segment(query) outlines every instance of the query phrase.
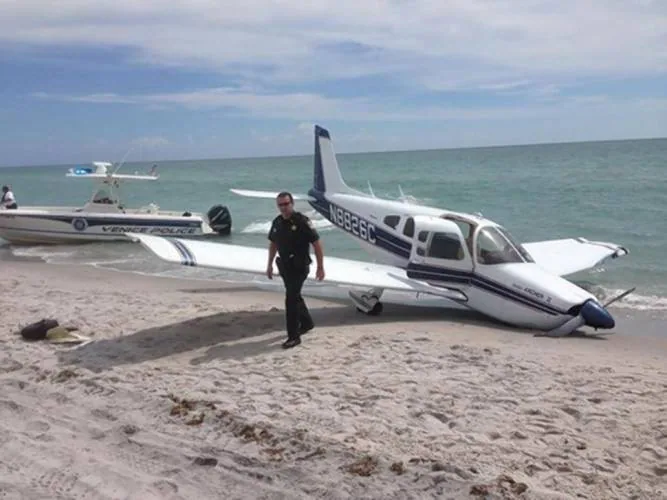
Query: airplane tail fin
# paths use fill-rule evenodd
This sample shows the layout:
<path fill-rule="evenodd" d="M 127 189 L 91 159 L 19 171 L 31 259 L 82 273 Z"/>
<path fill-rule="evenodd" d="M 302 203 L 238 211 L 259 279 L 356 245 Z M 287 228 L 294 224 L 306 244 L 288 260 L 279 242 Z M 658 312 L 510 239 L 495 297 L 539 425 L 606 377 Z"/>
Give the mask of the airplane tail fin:
<path fill-rule="evenodd" d="M 313 181 L 313 190 L 319 193 L 348 193 L 360 194 L 345 183 L 340 172 L 329 131 L 315 124 L 314 176 Z"/>

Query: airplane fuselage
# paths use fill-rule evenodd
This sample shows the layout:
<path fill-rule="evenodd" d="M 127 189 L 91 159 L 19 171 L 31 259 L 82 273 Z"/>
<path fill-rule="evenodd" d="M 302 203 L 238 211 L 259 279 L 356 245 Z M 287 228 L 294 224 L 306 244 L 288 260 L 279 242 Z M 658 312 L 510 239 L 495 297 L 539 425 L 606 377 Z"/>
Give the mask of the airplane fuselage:
<path fill-rule="evenodd" d="M 569 333 L 583 325 L 599 328 L 613 328 L 613 318 L 593 295 L 563 278 L 579 271 L 592 268 L 608 257 L 627 255 L 627 249 L 611 243 L 591 242 L 582 238 L 541 241 L 521 244 L 505 228 L 481 216 L 376 197 L 356 190 L 346 184 L 341 174 L 328 130 L 315 125 L 315 143 L 312 187 L 307 194 L 296 194 L 294 200 L 307 200 L 313 209 L 356 241 L 380 263 L 360 266 L 358 261 L 331 260 L 333 282 L 352 289 L 348 294 L 358 309 L 371 315 L 382 311 L 380 297 L 384 291 L 406 293 L 442 300 L 442 305 L 468 308 L 513 325 L 549 330 L 553 334 Z M 234 190 L 239 195 L 275 199 L 277 191 Z M 234 265 L 216 260 L 215 267 L 247 268 L 246 261 Z M 258 264 L 250 263 L 255 271 Z"/>
<path fill-rule="evenodd" d="M 459 291 L 469 298 L 462 305 L 502 321 L 526 327 L 553 328 L 572 316 L 572 309 L 595 296 L 563 278 L 546 272 L 533 262 L 529 254 L 498 224 L 482 217 L 430 207 L 348 193 L 322 193 L 312 189 L 308 194 L 313 198 L 309 203 L 318 213 L 359 242 L 363 248 L 380 261 L 404 269 L 408 278 L 426 282 L 430 285 Z M 485 246 L 488 250 L 497 250 L 494 261 L 489 251 L 484 262 Z M 492 246 L 499 241 L 507 247 L 502 251 Z"/>

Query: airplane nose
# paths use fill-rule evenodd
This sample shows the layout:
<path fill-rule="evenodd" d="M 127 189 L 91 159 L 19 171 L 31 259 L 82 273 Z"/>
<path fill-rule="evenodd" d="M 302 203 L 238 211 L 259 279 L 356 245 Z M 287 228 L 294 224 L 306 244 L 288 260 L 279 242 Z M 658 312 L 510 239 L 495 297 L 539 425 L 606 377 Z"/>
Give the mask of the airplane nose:
<path fill-rule="evenodd" d="M 592 300 L 588 300 L 582 307 L 580 313 L 584 320 L 586 325 L 595 328 L 610 329 L 615 326 L 615 320 L 607 310 L 602 305 Z"/>

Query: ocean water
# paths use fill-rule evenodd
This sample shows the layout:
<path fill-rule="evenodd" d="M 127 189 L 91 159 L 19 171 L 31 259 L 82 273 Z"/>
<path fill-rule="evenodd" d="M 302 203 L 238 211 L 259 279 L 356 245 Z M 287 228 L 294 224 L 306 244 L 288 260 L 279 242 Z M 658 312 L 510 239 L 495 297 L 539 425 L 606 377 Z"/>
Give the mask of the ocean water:
<path fill-rule="evenodd" d="M 667 139 L 560 144 L 338 155 L 339 166 L 348 184 L 367 191 L 369 181 L 377 197 L 399 198 L 400 188 L 419 203 L 468 212 L 479 212 L 506 227 L 519 241 L 529 241 L 578 236 L 621 244 L 631 250 L 628 256 L 607 262 L 603 267 L 572 278 L 601 297 L 607 297 L 633 286 L 638 290 L 617 306 L 652 311 L 667 311 Z M 273 201 L 243 198 L 230 192 L 230 188 L 307 191 L 312 183 L 313 157 L 309 155 L 296 157 L 159 161 L 160 180 L 156 182 L 136 182 L 124 185 L 124 200 L 127 206 L 143 206 L 153 202 L 168 210 L 205 212 L 216 203 L 228 205 L 233 219 L 233 235 L 220 239 L 231 243 L 265 247 L 270 221 L 276 214 Z M 14 248 L 1 241 L 0 259 L 9 255 L 39 257 L 54 263 L 76 263 L 151 274 L 240 281 L 248 278 L 238 274 L 174 266 L 158 261 L 137 244 L 119 243 Z M 90 197 L 94 186 L 90 180 L 64 177 L 71 165 L 0 168 L 0 184 L 11 184 L 20 205 L 81 205 Z M 312 215 L 324 239 L 326 255 L 371 260 L 359 244 L 319 217 L 305 203 L 296 207 Z M 127 162 L 120 172 L 146 172 L 154 162 L 136 163 Z M 115 161 L 107 158 L 94 158 L 101 161 Z"/>

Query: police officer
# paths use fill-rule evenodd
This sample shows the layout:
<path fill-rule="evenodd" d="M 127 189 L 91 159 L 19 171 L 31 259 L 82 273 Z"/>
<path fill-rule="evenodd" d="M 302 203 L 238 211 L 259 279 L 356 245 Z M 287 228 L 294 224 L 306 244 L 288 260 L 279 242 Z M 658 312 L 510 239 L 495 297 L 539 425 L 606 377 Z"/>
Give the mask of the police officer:
<path fill-rule="evenodd" d="M 309 252 L 309 245 L 313 245 L 317 261 L 316 279 L 320 280 L 324 279 L 323 252 L 319 236 L 308 217 L 301 213 L 294 210 L 294 203 L 292 195 L 288 192 L 280 192 L 276 199 L 277 204 L 280 214 L 273 221 L 268 237 L 270 241 L 269 248 L 268 263 L 266 273 L 270 280 L 273 276 L 273 262 L 277 252 L 276 264 L 284 283 L 286 292 L 285 304 L 286 312 L 286 326 L 288 338 L 282 345 L 285 349 L 294 347 L 301 343 L 300 336 L 313 328 L 314 324 L 307 307 L 301 295 L 302 286 L 309 273 L 312 261 Z"/>

